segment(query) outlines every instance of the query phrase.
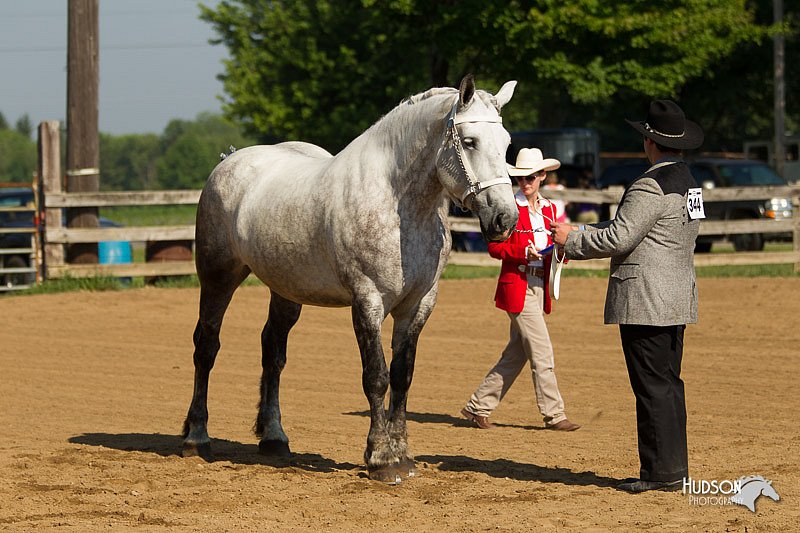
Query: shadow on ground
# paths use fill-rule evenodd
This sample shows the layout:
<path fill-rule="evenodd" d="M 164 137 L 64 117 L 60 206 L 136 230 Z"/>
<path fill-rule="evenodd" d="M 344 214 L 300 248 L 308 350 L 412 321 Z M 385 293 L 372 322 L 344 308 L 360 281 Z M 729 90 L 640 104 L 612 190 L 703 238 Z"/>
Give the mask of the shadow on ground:
<path fill-rule="evenodd" d="M 417 461 L 421 461 L 435 465 L 440 471 L 465 472 L 473 472 L 482 473 L 492 477 L 513 479 L 520 481 L 536 481 L 546 483 L 558 483 L 566 485 L 585 486 L 595 486 L 605 488 L 616 487 L 622 480 L 598 475 L 591 471 L 577 472 L 564 468 L 545 467 L 503 459 L 486 460 L 473 458 L 465 456 L 435 455 L 416 456 Z"/>
<path fill-rule="evenodd" d="M 264 465 L 278 467 L 293 467 L 313 472 L 331 472 L 342 470 L 363 469 L 360 465 L 348 463 L 340 463 L 317 454 L 294 453 L 288 458 L 276 458 L 260 455 L 257 444 L 247 444 L 228 440 L 211 438 L 211 446 L 215 461 L 229 461 L 234 464 L 253 465 Z M 113 434 L 103 433 L 87 433 L 67 439 L 70 443 L 104 447 L 124 451 L 134 451 L 157 454 L 164 457 L 181 455 L 183 439 L 177 435 L 134 433 Z"/>
<path fill-rule="evenodd" d="M 444 424 L 458 427 L 477 428 L 474 423 L 459 416 L 437 413 L 421 413 L 407 412 L 406 420 L 421 423 L 429 423 Z M 513 428 L 527 430 L 542 430 L 547 429 L 543 426 L 537 426 L 499 423 L 493 420 L 492 421 L 495 425 L 502 428 Z M 370 417 L 370 411 L 355 411 L 353 412 L 347 412 L 342 414 L 354 416 Z"/>
<path fill-rule="evenodd" d="M 418 462 L 425 462 L 444 472 L 467 472 L 482 473 L 492 477 L 519 480 L 582 486 L 614 487 L 622 481 L 598 475 L 592 472 L 575 472 L 569 469 L 545 467 L 502 459 L 487 460 L 458 455 L 424 455 L 415 457 Z M 288 459 L 267 457 L 259 454 L 257 445 L 212 438 L 211 444 L 215 461 L 229 461 L 234 464 L 271 466 L 281 468 L 292 467 L 311 472 L 329 473 L 345 470 L 361 470 L 360 476 L 365 478 L 364 466 L 350 463 L 340 463 L 317 454 L 295 453 Z M 103 433 L 87 433 L 69 438 L 70 443 L 102 447 L 123 451 L 151 453 L 166 457 L 179 455 L 182 448 L 182 438 L 177 435 L 134 433 L 113 434 Z M 420 415 L 424 418 L 433 417 L 430 421 L 440 423 L 443 417 L 461 420 L 447 415 Z"/>

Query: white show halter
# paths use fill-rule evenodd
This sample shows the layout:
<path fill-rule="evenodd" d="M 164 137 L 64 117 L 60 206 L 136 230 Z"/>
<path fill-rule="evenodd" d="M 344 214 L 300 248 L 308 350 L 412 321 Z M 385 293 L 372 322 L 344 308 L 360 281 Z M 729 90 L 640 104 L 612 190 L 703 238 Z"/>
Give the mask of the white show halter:
<path fill-rule="evenodd" d="M 502 184 L 512 184 L 510 178 L 506 176 L 483 181 L 478 180 L 471 168 L 468 159 L 464 157 L 462 144 L 458 132 L 456 128 L 456 124 L 467 123 L 486 122 L 491 123 L 502 123 L 502 117 L 485 114 L 481 115 L 475 115 L 456 118 L 456 113 L 459 101 L 458 97 L 453 105 L 447 119 L 446 136 L 452 139 L 452 143 L 455 148 L 458 162 L 465 175 L 467 181 L 467 185 L 464 191 L 458 199 L 461 207 L 467 207 L 467 199 L 473 197 L 485 189 L 492 186 Z"/>

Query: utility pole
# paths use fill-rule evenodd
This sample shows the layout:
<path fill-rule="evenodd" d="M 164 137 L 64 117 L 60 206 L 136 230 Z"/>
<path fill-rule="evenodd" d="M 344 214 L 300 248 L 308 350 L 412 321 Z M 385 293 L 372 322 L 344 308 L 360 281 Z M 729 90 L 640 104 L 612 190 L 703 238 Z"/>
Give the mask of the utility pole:
<path fill-rule="evenodd" d="M 784 68 L 784 39 L 783 32 L 779 31 L 773 38 L 774 42 L 774 146 L 775 170 L 779 175 L 784 176 L 785 152 L 785 91 Z M 775 26 L 781 25 L 783 21 L 783 0 L 773 0 L 773 15 Z"/>
<path fill-rule="evenodd" d="M 68 0 L 68 45 L 67 106 L 67 157 L 66 192 L 95 192 L 99 190 L 99 144 L 98 127 L 99 105 L 98 101 L 99 87 L 99 11 L 98 0 Z M 94 207 L 80 207 L 67 209 L 67 227 L 86 228 L 98 227 L 98 209 Z M 81 243 L 69 245 L 68 261 L 72 263 L 98 263 L 98 248 L 96 243 Z"/>

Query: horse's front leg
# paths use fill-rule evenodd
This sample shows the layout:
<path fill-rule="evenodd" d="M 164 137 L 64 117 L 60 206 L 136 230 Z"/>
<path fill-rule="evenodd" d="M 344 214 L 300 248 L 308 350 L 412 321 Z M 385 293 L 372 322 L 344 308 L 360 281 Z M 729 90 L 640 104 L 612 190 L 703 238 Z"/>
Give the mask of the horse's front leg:
<path fill-rule="evenodd" d="M 418 338 L 435 304 L 438 289 L 435 285 L 421 301 L 407 310 L 395 310 L 393 314 L 394 322 L 392 342 L 392 350 L 393 354 L 390 375 L 391 393 L 388 427 L 390 438 L 390 444 L 396 455 L 401 458 L 400 467 L 402 478 L 413 477 L 417 472 L 413 456 L 408 449 L 406 421 L 407 398 L 413 375 Z"/>
<path fill-rule="evenodd" d="M 385 317 L 382 301 L 378 296 L 363 298 L 354 302 L 352 308 L 353 323 L 362 361 L 362 385 L 370 407 L 370 426 L 365 453 L 365 460 L 370 478 L 374 480 L 390 483 L 400 482 L 402 478 L 399 471 L 399 460 L 391 446 L 386 424 L 386 415 L 384 407 L 384 401 L 389 382 L 389 373 L 385 363 L 381 340 L 381 325 Z"/>
<path fill-rule="evenodd" d="M 254 429 L 260 439 L 259 446 L 260 453 L 271 456 L 288 457 L 290 453 L 288 439 L 282 427 L 279 400 L 280 375 L 285 365 L 288 334 L 299 318 L 302 306 L 280 296 L 273 291 L 271 294 L 268 319 L 261 336 L 262 352 L 262 374 L 259 410 Z"/>

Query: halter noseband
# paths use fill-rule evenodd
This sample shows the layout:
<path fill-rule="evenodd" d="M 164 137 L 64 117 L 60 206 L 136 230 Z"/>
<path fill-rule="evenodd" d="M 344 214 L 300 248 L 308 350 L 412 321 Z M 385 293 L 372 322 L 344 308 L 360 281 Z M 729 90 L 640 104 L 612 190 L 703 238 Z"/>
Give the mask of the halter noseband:
<path fill-rule="evenodd" d="M 447 124 L 446 133 L 447 137 L 452 139 L 452 143 L 456 151 L 456 158 L 467 180 L 467 186 L 459 198 L 460 207 L 466 207 L 468 198 L 472 198 L 483 190 L 495 185 L 504 184 L 512 184 L 509 177 L 505 176 L 483 181 L 481 181 L 475 178 L 468 159 L 464 157 L 462 144 L 457 130 L 455 124 L 484 122 L 491 123 L 502 123 L 502 119 L 499 115 L 493 116 L 486 114 L 456 118 L 456 114 L 458 103 L 458 97 L 450 110 L 447 120 Z"/>

